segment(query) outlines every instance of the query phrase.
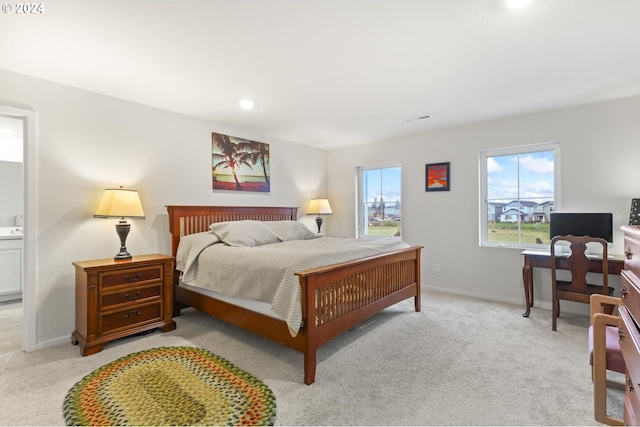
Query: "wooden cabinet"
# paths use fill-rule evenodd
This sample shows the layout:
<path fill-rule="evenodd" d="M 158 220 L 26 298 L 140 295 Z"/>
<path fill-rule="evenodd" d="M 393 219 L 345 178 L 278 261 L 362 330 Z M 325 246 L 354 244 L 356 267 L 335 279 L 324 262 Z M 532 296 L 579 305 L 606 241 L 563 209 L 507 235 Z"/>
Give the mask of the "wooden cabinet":
<path fill-rule="evenodd" d="M 22 272 L 22 249 L 0 249 L 0 302 L 14 300 L 20 300 L 22 297 L 22 282 L 21 278 Z"/>
<path fill-rule="evenodd" d="M 79 344 L 81 354 L 84 356 L 100 352 L 108 341 L 160 327 L 163 332 L 175 329 L 176 325 L 172 318 L 172 306 L 173 296 L 172 279 L 175 266 L 175 257 L 160 254 L 140 255 L 127 260 L 108 259 L 74 262 L 76 270 L 76 329 L 72 335 L 72 344 Z"/>
<path fill-rule="evenodd" d="M 624 416 L 624 425 L 638 425 L 637 420 L 640 415 L 640 331 L 637 326 L 640 321 L 640 227 L 632 226 L 623 226 L 625 255 L 624 268 L 621 275 L 621 295 L 624 305 L 620 310 L 620 320 L 619 324 L 620 344 L 626 367 L 626 390 Z"/>
<path fill-rule="evenodd" d="M 4 234 L 0 233 L 0 302 L 22 299 L 22 254 L 23 242 L 22 237 L 8 236 Z"/>

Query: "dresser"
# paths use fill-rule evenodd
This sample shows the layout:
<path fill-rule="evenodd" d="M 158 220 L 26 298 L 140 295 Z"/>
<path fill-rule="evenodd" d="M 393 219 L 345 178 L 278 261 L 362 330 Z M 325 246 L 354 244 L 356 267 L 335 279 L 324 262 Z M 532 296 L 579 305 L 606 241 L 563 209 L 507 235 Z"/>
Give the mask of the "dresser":
<path fill-rule="evenodd" d="M 624 425 L 637 425 L 640 417 L 640 331 L 637 325 L 640 320 L 640 227 L 632 226 L 622 226 L 621 228 L 624 233 L 624 249 L 625 253 L 624 268 L 621 274 L 621 294 L 623 305 L 620 310 L 619 334 L 620 338 L 620 345 L 626 365 L 626 390 L 624 410 Z"/>
<path fill-rule="evenodd" d="M 107 342 L 124 337 L 158 328 L 165 332 L 176 329 L 176 325 L 172 318 L 172 306 L 173 296 L 172 279 L 175 266 L 175 257 L 159 254 L 134 256 L 127 260 L 104 259 L 73 262 L 75 268 L 76 328 L 72 335 L 72 343 L 79 346 L 81 354 L 85 356 L 101 351 Z"/>

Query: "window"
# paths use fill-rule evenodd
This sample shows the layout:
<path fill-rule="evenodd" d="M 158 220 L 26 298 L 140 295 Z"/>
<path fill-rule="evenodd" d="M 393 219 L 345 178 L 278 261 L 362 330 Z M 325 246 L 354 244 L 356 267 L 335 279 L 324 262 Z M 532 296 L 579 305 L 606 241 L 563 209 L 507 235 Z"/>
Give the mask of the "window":
<path fill-rule="evenodd" d="M 390 164 L 377 165 L 358 168 L 358 212 L 357 237 L 386 238 L 401 238 L 401 166 L 395 162 Z"/>
<path fill-rule="evenodd" d="M 559 142 L 484 151 L 480 153 L 480 246 L 527 247 L 549 244 L 549 215 L 559 203 L 560 175 L 560 149 Z"/>

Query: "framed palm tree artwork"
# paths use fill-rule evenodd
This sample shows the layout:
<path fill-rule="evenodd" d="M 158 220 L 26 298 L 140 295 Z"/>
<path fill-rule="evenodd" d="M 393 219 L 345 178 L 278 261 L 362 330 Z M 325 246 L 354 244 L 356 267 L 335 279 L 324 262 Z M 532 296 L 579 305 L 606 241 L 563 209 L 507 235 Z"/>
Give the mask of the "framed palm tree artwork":
<path fill-rule="evenodd" d="M 450 162 L 444 162 L 442 163 L 426 164 L 426 191 L 450 191 Z"/>
<path fill-rule="evenodd" d="M 270 192 L 269 144 L 217 133 L 212 133 L 212 186 L 213 190 L 252 192 Z"/>

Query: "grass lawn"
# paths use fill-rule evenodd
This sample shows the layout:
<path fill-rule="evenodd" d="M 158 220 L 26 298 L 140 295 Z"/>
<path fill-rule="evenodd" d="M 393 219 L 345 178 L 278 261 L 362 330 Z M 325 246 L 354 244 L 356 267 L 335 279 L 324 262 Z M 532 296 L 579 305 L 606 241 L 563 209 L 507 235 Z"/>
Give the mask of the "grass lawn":
<path fill-rule="evenodd" d="M 488 242 L 495 242 L 519 243 L 528 244 L 536 244 L 536 238 L 540 239 L 544 245 L 550 243 L 549 230 L 549 223 L 521 223 L 520 228 L 521 240 L 518 236 L 518 224 L 514 223 L 496 223 L 492 222 L 488 224 Z M 383 225 L 372 225 L 368 227 L 367 235 L 372 236 L 393 236 L 400 232 L 400 228 L 399 224 L 385 224 Z"/>
<path fill-rule="evenodd" d="M 372 236 L 393 236 L 400 232 L 400 226 L 395 224 L 386 225 L 381 226 L 376 226 L 372 225 L 368 226 L 367 235 Z"/>
<path fill-rule="evenodd" d="M 520 223 L 520 231 L 521 239 L 518 238 L 518 223 L 498 223 L 490 222 L 488 225 L 488 242 L 495 242 L 521 243 L 526 244 L 536 244 L 536 238 L 540 239 L 545 244 L 550 243 L 549 230 L 549 223 Z"/>

